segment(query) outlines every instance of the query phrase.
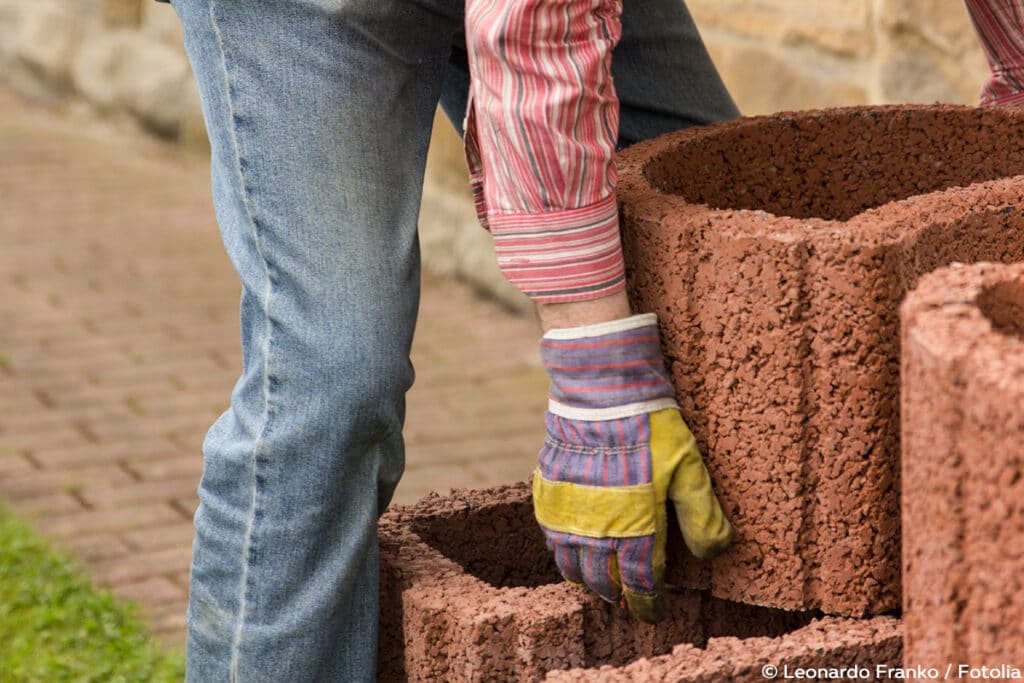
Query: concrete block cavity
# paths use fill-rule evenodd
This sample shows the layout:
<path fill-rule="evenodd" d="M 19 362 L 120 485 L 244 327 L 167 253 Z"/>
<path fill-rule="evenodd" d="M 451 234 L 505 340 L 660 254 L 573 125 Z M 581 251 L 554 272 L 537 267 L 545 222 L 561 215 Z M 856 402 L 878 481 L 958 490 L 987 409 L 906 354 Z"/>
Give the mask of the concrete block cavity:
<path fill-rule="evenodd" d="M 430 495 L 415 506 L 391 509 L 380 522 L 382 616 L 379 661 L 381 681 L 487 681 L 592 680 L 677 680 L 662 677 L 702 661 L 695 669 L 707 681 L 743 680 L 734 676 L 737 666 L 751 666 L 757 657 L 777 657 L 764 662 L 829 662 L 837 666 L 853 662 L 851 651 L 880 662 L 897 662 L 901 645 L 898 620 L 887 616 L 864 622 L 826 617 L 815 611 L 788 611 L 735 603 L 713 597 L 709 592 L 673 587 L 670 591 L 670 617 L 655 627 L 633 620 L 619 607 L 608 605 L 589 592 L 563 582 L 550 559 L 532 513 L 528 487 L 524 484 L 479 491 L 458 491 L 449 496 Z"/>

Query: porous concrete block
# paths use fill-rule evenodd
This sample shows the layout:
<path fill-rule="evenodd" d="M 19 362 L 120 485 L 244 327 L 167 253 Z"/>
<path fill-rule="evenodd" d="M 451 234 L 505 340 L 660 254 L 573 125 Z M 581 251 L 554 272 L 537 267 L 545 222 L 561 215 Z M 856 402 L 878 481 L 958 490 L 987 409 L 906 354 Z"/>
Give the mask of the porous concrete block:
<path fill-rule="evenodd" d="M 899 459 L 899 303 L 920 275 L 954 261 L 1015 261 L 1024 257 L 1023 183 L 1024 147 L 1005 144 L 1024 135 L 1024 111 L 973 109 L 949 106 L 851 108 L 744 119 L 675 133 L 632 147 L 620 156 L 620 203 L 630 291 L 635 310 L 659 314 L 663 345 L 685 418 L 695 432 L 736 535 L 734 546 L 708 566 L 680 552 L 669 558 L 669 579 L 725 599 L 788 609 L 814 609 L 849 616 L 883 612 L 900 606 Z"/>
<path fill-rule="evenodd" d="M 903 671 L 901 626 L 898 618 L 888 616 L 877 616 L 862 620 L 838 617 L 824 617 L 791 632 L 775 638 L 760 637 L 745 639 L 730 637 L 710 637 L 704 647 L 683 644 L 676 646 L 670 654 L 642 659 L 622 667 L 603 666 L 597 669 L 560 671 L 550 672 L 544 680 L 553 683 L 573 683 L 584 681 L 610 683 L 671 681 L 675 683 L 761 683 L 772 680 L 886 681 L 901 677 Z"/>
<path fill-rule="evenodd" d="M 1024 265 L 977 264 L 944 268 L 922 278 L 902 306 L 902 490 L 904 605 L 907 661 L 945 671 L 950 662 L 975 667 L 1024 666 L 1024 478 Z M 954 680 L 964 673 L 956 667 Z"/>
<path fill-rule="evenodd" d="M 810 662 L 852 663 L 849 647 L 864 656 L 898 662 L 898 621 L 886 616 L 867 622 L 871 634 L 846 620 L 824 619 L 815 611 L 793 612 L 738 604 L 714 598 L 705 591 L 669 589 L 669 617 L 657 627 L 637 622 L 619 607 L 606 604 L 590 592 L 562 581 L 553 565 L 532 512 L 528 485 L 523 484 L 480 491 L 457 491 L 444 498 L 433 493 L 415 506 L 393 508 L 380 520 L 381 610 L 379 681 L 539 681 L 576 668 L 588 675 L 632 676 L 630 666 L 643 668 L 642 660 L 671 653 L 671 660 L 652 660 L 652 672 L 674 671 L 712 653 L 697 670 L 715 675 L 701 680 L 731 681 L 726 659 L 746 650 L 744 662 L 784 653 L 799 653 Z M 632 680 L 667 680 L 652 673 Z M 886 650 L 870 649 L 885 641 Z M 831 644 L 820 651 L 824 636 Z M 841 655 L 836 643 L 848 647 Z"/>

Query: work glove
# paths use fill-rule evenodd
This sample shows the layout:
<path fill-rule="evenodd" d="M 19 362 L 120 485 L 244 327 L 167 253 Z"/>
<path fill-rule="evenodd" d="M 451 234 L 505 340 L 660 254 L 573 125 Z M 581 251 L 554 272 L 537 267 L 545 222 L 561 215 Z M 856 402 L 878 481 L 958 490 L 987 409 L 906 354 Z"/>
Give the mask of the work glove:
<path fill-rule="evenodd" d="M 534 512 L 563 578 L 575 584 L 584 584 L 608 601 L 625 604 L 635 617 L 654 624 L 666 616 L 663 582 L 667 520 L 666 499 L 672 500 L 685 544 L 699 559 L 719 555 L 731 542 L 732 528 L 722 512 L 693 435 L 681 417 L 661 353 L 656 315 L 646 314 L 584 327 L 549 330 L 541 340 L 541 355 L 551 380 L 546 438 L 533 479 Z"/>

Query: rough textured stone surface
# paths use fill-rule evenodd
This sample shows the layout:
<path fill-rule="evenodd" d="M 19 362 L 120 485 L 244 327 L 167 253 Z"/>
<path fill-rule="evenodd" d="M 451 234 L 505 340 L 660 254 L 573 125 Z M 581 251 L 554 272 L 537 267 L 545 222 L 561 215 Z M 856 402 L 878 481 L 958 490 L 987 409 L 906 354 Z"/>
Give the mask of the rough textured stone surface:
<path fill-rule="evenodd" d="M 720 35 L 716 32 L 710 32 L 714 40 L 708 44 L 710 54 L 742 112 L 749 113 L 773 112 L 783 108 L 800 108 L 846 106 L 860 104 L 870 100 L 868 87 L 863 78 L 853 76 L 864 70 L 860 65 L 844 65 L 841 60 L 827 55 L 810 63 L 799 55 L 790 55 L 773 42 L 766 45 L 753 41 Z M 835 76 L 839 73 L 845 74 L 841 79 Z"/>
<path fill-rule="evenodd" d="M 716 653 L 703 670 L 723 671 L 721 658 L 746 648 L 750 658 L 780 652 L 812 655 L 824 636 L 855 649 L 886 641 L 885 656 L 898 651 L 898 632 L 891 618 L 867 622 L 866 630 L 857 630 L 847 621 L 821 618 L 817 611 L 794 612 L 737 604 L 715 598 L 705 591 L 670 589 L 670 618 L 656 626 L 642 624 L 583 589 L 573 587 L 560 579 L 533 517 L 528 486 L 521 484 L 480 491 L 457 491 L 446 497 L 430 495 L 415 506 L 390 510 L 381 521 L 381 606 L 380 681 L 535 681 L 557 670 L 628 666 L 641 659 L 672 653 L 672 657 L 650 664 L 657 670 L 672 671 L 706 651 Z M 831 650 L 807 661 L 845 661 Z M 796 640 L 779 638 L 792 632 Z"/>
<path fill-rule="evenodd" d="M 963 3 L 944 0 L 821 0 L 688 0 L 689 7 L 726 83 L 743 112 L 750 114 L 848 104 L 906 102 L 936 102 L 975 103 L 988 68 Z"/>
<path fill-rule="evenodd" d="M 891 679 L 889 672 L 902 666 L 901 624 L 896 617 L 877 616 L 865 620 L 831 617 L 824 617 L 792 632 L 775 638 L 761 637 L 742 639 L 727 636 L 709 638 L 705 646 L 699 647 L 684 643 L 675 647 L 670 654 L 641 660 L 620 668 L 606 666 L 598 669 L 551 672 L 544 680 L 553 682 L 598 681 L 606 683 L 633 681 L 688 683 L 760 683 L 774 679 L 854 681 L 882 681 Z M 767 673 L 766 666 L 774 667 L 775 674 Z M 815 671 L 807 675 L 801 669 Z M 827 675 L 818 674 L 823 669 Z"/>
<path fill-rule="evenodd" d="M 958 102 L 961 98 L 957 90 L 957 84 L 952 76 L 945 76 L 945 59 L 920 45 L 920 39 L 907 38 L 900 41 L 885 41 L 878 52 L 881 65 L 877 87 L 883 101 L 903 101 L 929 103 L 938 102 Z M 971 79 L 965 89 L 973 95 L 979 90 L 981 81 Z"/>
<path fill-rule="evenodd" d="M 1024 265 L 978 264 L 945 268 L 925 276 L 901 307 L 903 354 L 902 426 L 904 615 L 906 619 L 907 661 L 929 667 L 945 667 L 949 661 L 978 666 L 1014 665 L 1020 668 L 1024 644 L 1024 507 L 1024 343 Z"/>
<path fill-rule="evenodd" d="M 152 39 L 182 51 L 184 34 L 181 23 L 172 7 L 150 0 L 143 0 L 141 30 L 144 35 Z"/>
<path fill-rule="evenodd" d="M 874 24 L 878 48 L 875 58 L 878 71 L 877 96 L 880 101 L 895 102 L 975 102 L 982 83 L 988 72 L 978 38 L 972 28 L 964 3 L 945 0 L 877 0 Z"/>
<path fill-rule="evenodd" d="M 60 2 L 35 0 L 33 11 L 17 15 L 11 14 L 12 33 L 8 49 L 13 53 L 15 68 L 25 69 L 32 75 L 56 90 L 63 91 L 68 87 L 70 70 L 74 55 L 84 32 L 80 19 L 67 11 Z"/>
<path fill-rule="evenodd" d="M 137 27 L 142 24 L 143 0 L 103 0 L 103 17 L 106 24 L 112 26 L 118 26 Z"/>
<path fill-rule="evenodd" d="M 755 3 L 748 0 L 688 0 L 687 4 L 703 26 L 713 26 L 750 39 L 762 38 L 779 47 L 790 45 L 811 45 L 828 53 L 865 57 L 871 54 L 873 42 L 870 38 L 865 41 L 865 33 L 871 28 L 871 7 L 862 0 L 831 0 L 809 3 L 790 0 L 760 0 Z"/>
<path fill-rule="evenodd" d="M 148 39 L 138 31 L 120 29 L 102 33 L 95 33 L 85 40 L 71 69 L 74 85 L 89 101 L 109 110 L 122 109 L 132 113 L 145 125 L 157 132 L 171 136 L 176 135 L 182 117 L 191 76 L 185 57 L 181 52 L 167 45 Z"/>
<path fill-rule="evenodd" d="M 637 310 L 657 312 L 662 323 L 663 343 L 684 413 L 696 434 L 737 535 L 734 546 L 707 568 L 681 553 L 669 561 L 674 580 L 730 600 L 790 609 L 820 608 L 828 613 L 852 616 L 889 610 L 899 606 L 899 302 L 920 275 L 952 261 L 1019 260 L 1024 256 L 1024 218 L 1018 208 L 1024 191 L 1020 180 L 997 179 L 1024 173 L 1024 149 L 1004 142 L 1024 135 L 1024 113 L 935 106 L 862 108 L 747 119 L 674 134 L 629 149 L 620 160 L 620 194 L 631 294 Z"/>

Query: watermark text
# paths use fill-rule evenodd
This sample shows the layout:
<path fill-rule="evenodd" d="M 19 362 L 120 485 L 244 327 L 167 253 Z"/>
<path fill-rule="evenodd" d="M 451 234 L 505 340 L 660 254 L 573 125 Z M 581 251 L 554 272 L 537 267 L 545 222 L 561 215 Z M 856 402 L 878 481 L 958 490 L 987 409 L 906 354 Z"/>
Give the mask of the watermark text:
<path fill-rule="evenodd" d="M 763 678 L 770 680 L 816 681 L 894 680 L 1016 680 L 1022 677 L 1021 668 L 1010 665 L 974 665 L 950 663 L 942 667 L 908 666 L 893 666 L 889 664 L 863 665 L 853 665 L 837 667 L 804 667 L 800 666 L 765 664 L 761 671 Z"/>

